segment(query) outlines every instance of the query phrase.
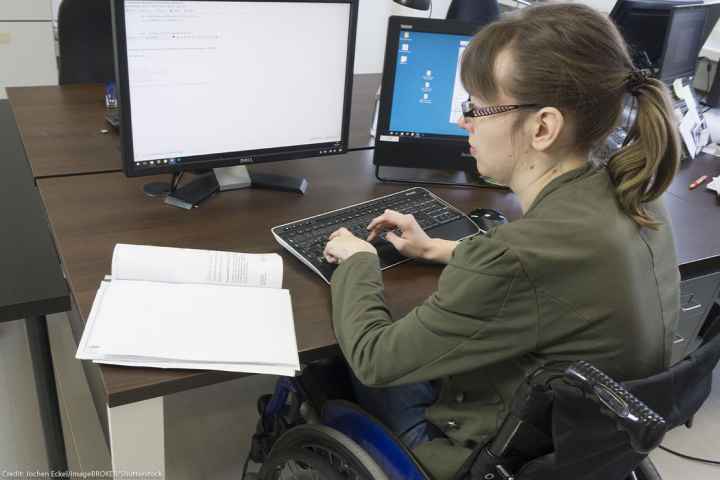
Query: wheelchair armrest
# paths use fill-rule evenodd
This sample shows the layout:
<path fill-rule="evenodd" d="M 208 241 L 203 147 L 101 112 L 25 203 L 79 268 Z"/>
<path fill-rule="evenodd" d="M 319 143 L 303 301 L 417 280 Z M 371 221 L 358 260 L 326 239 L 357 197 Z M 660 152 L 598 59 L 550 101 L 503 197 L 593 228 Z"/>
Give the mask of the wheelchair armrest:
<path fill-rule="evenodd" d="M 565 370 L 565 379 L 574 385 L 580 388 L 594 401 L 601 406 L 602 413 L 616 420 L 619 429 L 624 431 L 628 434 L 632 448 L 638 453 L 645 454 L 660 444 L 668 427 L 666 421 L 621 385 L 613 380 L 604 373 L 587 362 L 580 361 L 573 364 Z"/>

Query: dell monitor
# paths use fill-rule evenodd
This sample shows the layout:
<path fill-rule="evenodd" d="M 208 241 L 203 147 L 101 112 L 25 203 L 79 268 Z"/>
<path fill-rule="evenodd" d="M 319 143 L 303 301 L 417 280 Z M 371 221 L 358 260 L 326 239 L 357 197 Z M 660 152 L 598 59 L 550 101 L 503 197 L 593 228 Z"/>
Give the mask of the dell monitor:
<path fill-rule="evenodd" d="M 460 76 L 460 64 L 463 52 L 480 25 L 456 21 L 392 16 L 389 21 L 374 157 L 377 177 L 381 180 L 394 180 L 424 183 L 476 184 L 475 178 L 468 178 L 476 173 L 475 162 L 469 152 L 468 133 L 456 124 L 462 115 L 461 103 L 468 99 L 468 93 L 463 87 Z"/>
<path fill-rule="evenodd" d="M 119 97 L 122 110 L 121 133 L 124 172 L 128 177 L 169 173 L 214 171 L 217 175 L 207 174 L 200 177 L 201 184 L 188 191 L 189 199 L 172 191 L 168 199 L 175 198 L 183 206 L 191 205 L 226 185 L 238 182 L 247 185 L 247 172 L 237 166 L 345 153 L 347 148 L 358 0 L 247 1 L 243 0 L 114 0 L 113 17 Z M 303 191 L 306 184 L 300 179 L 272 177 L 250 174 L 252 185 Z"/>

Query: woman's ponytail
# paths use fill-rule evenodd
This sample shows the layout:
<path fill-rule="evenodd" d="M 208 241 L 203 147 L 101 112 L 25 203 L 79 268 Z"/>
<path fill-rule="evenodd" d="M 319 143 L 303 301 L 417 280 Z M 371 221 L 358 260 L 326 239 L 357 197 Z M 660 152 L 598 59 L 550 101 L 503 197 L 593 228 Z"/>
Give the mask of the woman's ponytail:
<path fill-rule="evenodd" d="M 677 132 L 677 127 L 667 88 L 660 80 L 634 72 L 628 77 L 627 86 L 629 92 L 636 97 L 638 107 L 635 122 L 628 133 L 623 147 L 610 158 L 607 164 L 608 170 L 615 184 L 618 201 L 627 214 L 639 225 L 656 229 L 659 225 L 644 208 L 643 204 L 659 197 L 669 186 L 678 168 L 680 159 L 680 145 Z"/>

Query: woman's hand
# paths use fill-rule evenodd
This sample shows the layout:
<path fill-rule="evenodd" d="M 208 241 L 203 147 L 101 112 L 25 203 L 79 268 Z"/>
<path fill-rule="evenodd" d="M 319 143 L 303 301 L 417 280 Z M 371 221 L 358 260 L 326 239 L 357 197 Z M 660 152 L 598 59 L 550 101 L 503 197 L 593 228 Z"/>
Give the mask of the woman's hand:
<path fill-rule="evenodd" d="M 325 259 L 330 263 L 341 263 L 356 253 L 363 252 L 369 252 L 377 255 L 376 249 L 368 242 L 356 237 L 347 229 L 343 227 L 337 230 L 330 235 L 329 240 L 325 247 L 324 252 Z"/>
<path fill-rule="evenodd" d="M 430 238 L 416 221 L 413 215 L 400 213 L 392 210 L 386 210 L 382 215 L 372 220 L 367 228 L 370 232 L 367 240 L 371 241 L 379 236 L 383 231 L 392 230 L 386 234 L 385 239 L 389 242 L 404 256 L 444 263 L 448 263 L 458 242 Z"/>
<path fill-rule="evenodd" d="M 408 214 L 402 214 L 396 211 L 391 210 L 387 210 L 382 214 L 371 221 L 367 228 L 370 232 L 367 240 L 371 241 L 376 238 L 385 231 L 390 230 L 384 238 L 389 242 L 403 255 L 407 257 L 420 258 L 425 258 L 432 245 L 432 240 L 423 230 L 412 215 Z"/>

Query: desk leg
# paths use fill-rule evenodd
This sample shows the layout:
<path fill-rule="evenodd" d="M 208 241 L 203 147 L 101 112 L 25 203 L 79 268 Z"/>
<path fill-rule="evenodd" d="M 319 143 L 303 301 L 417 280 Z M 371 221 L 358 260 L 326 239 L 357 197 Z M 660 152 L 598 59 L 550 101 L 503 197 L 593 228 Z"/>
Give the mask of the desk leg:
<path fill-rule="evenodd" d="M 152 399 L 110 408 L 108 408 L 108 417 L 112 463 L 112 467 L 116 479 L 124 479 L 129 478 L 127 472 L 136 472 L 140 475 L 130 477 L 145 480 L 160 480 L 165 478 L 164 423 L 164 397 L 158 397 Z"/>
<path fill-rule="evenodd" d="M 68 467 L 55 379 L 53 364 L 51 355 L 46 316 L 27 317 L 26 322 L 26 328 L 34 375 L 41 419 L 44 432 L 45 442 L 48 458 L 48 464 L 50 471 L 61 472 L 67 471 Z"/>

